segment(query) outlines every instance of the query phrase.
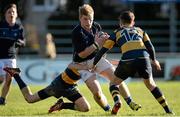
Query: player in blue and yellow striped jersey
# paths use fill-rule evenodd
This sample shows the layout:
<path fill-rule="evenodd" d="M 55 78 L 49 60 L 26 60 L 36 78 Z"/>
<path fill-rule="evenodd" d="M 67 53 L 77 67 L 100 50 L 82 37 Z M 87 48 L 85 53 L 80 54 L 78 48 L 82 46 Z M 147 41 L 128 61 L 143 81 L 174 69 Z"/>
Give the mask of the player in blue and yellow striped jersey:
<path fill-rule="evenodd" d="M 52 96 L 57 97 L 55 98 L 60 98 L 55 105 L 54 105 L 49 109 L 49 113 L 50 113 L 54 111 L 65 109 L 69 109 L 74 110 L 85 112 L 89 111 L 90 107 L 90 106 L 87 100 L 81 95 L 76 86 L 77 81 L 81 79 L 80 74 L 78 71 L 80 69 L 88 69 L 88 67 L 84 65 L 75 64 L 71 63 L 65 70 L 65 71 L 60 74 L 52 81 L 50 85 L 43 89 L 33 94 L 32 93 L 30 89 L 26 84 L 21 78 L 20 73 L 20 69 L 18 68 L 9 68 L 7 67 L 3 69 L 12 76 L 13 76 L 16 81 L 17 82 L 22 93 L 25 99 L 28 103 L 34 103 L 38 101 L 43 100 Z M 69 103 L 66 103 L 59 97 L 65 97 L 72 102 Z"/>
<path fill-rule="evenodd" d="M 114 84 L 121 84 L 121 82 L 125 80 L 129 77 L 133 77 L 136 72 L 140 75 L 139 76 L 143 78 L 146 86 L 151 92 L 152 94 L 161 105 L 164 109 L 166 113 L 170 113 L 171 114 L 173 113 L 169 108 L 166 100 L 164 96 L 160 90 L 157 86 L 154 80 L 153 81 L 152 73 L 151 60 L 153 65 L 154 64 L 157 69 L 157 70 L 161 70 L 161 67 L 155 56 L 155 50 L 153 46 L 147 33 L 142 30 L 141 28 L 137 27 L 134 26 L 135 22 L 134 21 L 135 17 L 133 12 L 129 11 L 124 11 L 120 16 L 120 28 L 114 31 L 114 33 L 110 35 L 109 39 L 107 40 L 103 46 L 103 48 L 99 51 L 94 60 L 94 66 L 95 66 L 104 54 L 116 44 L 120 49 L 122 54 L 122 57 L 114 73 L 115 81 L 114 79 Z M 116 102 L 117 98 L 114 98 L 115 104 L 112 110 L 112 112 L 116 114 L 119 110 L 119 106 L 121 102 Z M 118 89 L 114 88 L 112 88 L 111 92 L 118 92 Z M 115 97 L 118 94 L 116 93 Z M 114 97 L 113 93 L 112 94 Z"/>

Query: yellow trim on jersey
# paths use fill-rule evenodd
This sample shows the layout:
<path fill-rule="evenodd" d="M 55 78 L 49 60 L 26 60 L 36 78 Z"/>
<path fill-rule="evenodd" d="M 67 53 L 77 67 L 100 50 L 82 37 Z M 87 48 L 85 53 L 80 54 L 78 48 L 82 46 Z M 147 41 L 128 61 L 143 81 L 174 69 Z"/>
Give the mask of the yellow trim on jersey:
<path fill-rule="evenodd" d="M 103 47 L 110 49 L 114 46 L 115 42 L 111 40 L 107 40 L 104 44 Z"/>
<path fill-rule="evenodd" d="M 121 49 L 122 51 L 122 53 L 124 53 L 128 51 L 142 49 L 146 49 L 146 48 L 143 42 L 141 41 L 130 41 L 122 45 Z"/>
<path fill-rule="evenodd" d="M 139 27 L 135 27 L 136 30 L 141 37 L 143 37 L 143 35 L 144 31 L 140 28 Z"/>
<path fill-rule="evenodd" d="M 145 41 L 149 41 L 150 39 L 148 35 L 146 34 L 148 33 L 145 33 L 143 39 L 144 43 Z"/>
<path fill-rule="evenodd" d="M 121 37 L 121 33 L 119 32 L 117 32 L 116 35 L 116 40 L 117 42 L 120 37 Z"/>
<path fill-rule="evenodd" d="M 65 82 L 69 84 L 75 84 L 76 82 L 76 80 L 71 79 L 64 71 L 62 74 L 62 78 L 64 81 Z"/>
<path fill-rule="evenodd" d="M 70 69 L 77 75 L 80 76 L 80 74 L 77 69 L 73 68 Z"/>

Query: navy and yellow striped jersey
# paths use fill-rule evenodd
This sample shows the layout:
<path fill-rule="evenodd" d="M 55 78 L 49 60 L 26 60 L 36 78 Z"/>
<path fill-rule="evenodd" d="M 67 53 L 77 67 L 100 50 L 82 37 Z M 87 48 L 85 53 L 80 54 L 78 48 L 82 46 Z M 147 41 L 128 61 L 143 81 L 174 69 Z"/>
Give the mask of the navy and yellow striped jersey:
<path fill-rule="evenodd" d="M 147 49 L 145 43 L 150 41 L 150 39 L 148 35 L 143 30 L 138 27 L 129 27 L 127 28 L 120 28 L 114 31 L 115 32 L 111 34 L 109 39 L 107 40 L 103 46 L 104 48 L 111 49 L 116 43 L 120 48 L 121 53 L 122 51 L 122 60 L 131 59 L 139 58 L 143 57 L 149 57 L 149 54 Z"/>
<path fill-rule="evenodd" d="M 64 72 L 62 73 L 61 74 L 61 79 L 66 83 L 72 85 L 76 84 L 79 79 L 81 78 L 80 75 L 80 74 L 77 69 L 74 69 L 66 68 Z"/>

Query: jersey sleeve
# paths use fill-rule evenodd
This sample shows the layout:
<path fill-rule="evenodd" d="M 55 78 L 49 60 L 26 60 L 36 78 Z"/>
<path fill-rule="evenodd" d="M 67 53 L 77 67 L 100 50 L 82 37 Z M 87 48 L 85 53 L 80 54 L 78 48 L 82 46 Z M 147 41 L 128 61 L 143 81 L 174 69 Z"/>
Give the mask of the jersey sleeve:
<path fill-rule="evenodd" d="M 83 38 L 83 34 L 80 32 L 76 32 L 78 31 L 74 32 L 73 30 L 72 35 L 72 44 L 75 52 L 78 53 L 79 53 L 84 50 L 85 47 L 86 49 L 86 44 L 82 38 Z"/>
<path fill-rule="evenodd" d="M 145 31 L 143 34 L 143 39 L 144 45 L 145 45 L 147 50 L 149 54 L 151 59 L 154 60 L 156 59 L 155 50 L 155 49 L 152 43 L 151 42 L 151 41 L 147 33 Z"/>
<path fill-rule="evenodd" d="M 100 24 L 96 22 L 94 22 L 93 26 L 95 26 L 96 32 L 102 31 L 102 28 Z"/>
<path fill-rule="evenodd" d="M 21 24 L 20 26 L 19 31 L 19 39 L 24 40 L 25 40 L 25 33 L 24 28 Z"/>
<path fill-rule="evenodd" d="M 116 33 L 112 33 L 109 38 L 110 39 L 106 40 L 103 46 L 105 48 L 110 49 L 115 45 L 116 41 Z"/>
<path fill-rule="evenodd" d="M 15 44 L 15 47 L 21 47 L 25 46 L 25 40 L 26 42 L 25 37 L 25 33 L 24 28 L 20 23 L 19 25 L 19 30 L 18 28 L 19 32 L 18 30 L 19 35 L 18 33 L 18 38 Z"/>

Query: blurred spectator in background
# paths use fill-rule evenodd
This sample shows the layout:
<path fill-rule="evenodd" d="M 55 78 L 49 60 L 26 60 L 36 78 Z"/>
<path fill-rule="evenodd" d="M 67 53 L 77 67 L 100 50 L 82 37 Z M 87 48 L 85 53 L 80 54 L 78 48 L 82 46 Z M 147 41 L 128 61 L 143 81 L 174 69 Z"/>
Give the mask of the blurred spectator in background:
<path fill-rule="evenodd" d="M 2 90 L 0 100 L 0 105 L 5 105 L 6 103 L 5 99 L 6 100 L 10 87 L 10 85 L 12 81 L 12 77 L 4 72 L 3 69 L 5 67 L 12 67 L 12 68 L 16 67 L 16 50 L 17 48 L 25 45 L 24 38 L 24 30 L 21 24 L 17 23 L 17 16 L 18 18 L 17 8 L 16 4 L 8 4 L 4 9 L 2 13 L 3 14 L 2 19 L 0 22 L 0 51 L 1 49 L 0 56 L 0 76 L 1 78 L 5 78 L 4 81 L 4 85 L 3 83 Z"/>
<path fill-rule="evenodd" d="M 170 5 L 167 3 L 162 3 L 160 6 L 160 11 L 159 15 L 163 18 L 168 18 L 169 17 L 170 9 Z"/>
<path fill-rule="evenodd" d="M 46 36 L 46 57 L 53 59 L 57 58 L 56 57 L 56 49 L 55 44 L 53 40 L 53 37 L 51 33 L 47 33 Z"/>

